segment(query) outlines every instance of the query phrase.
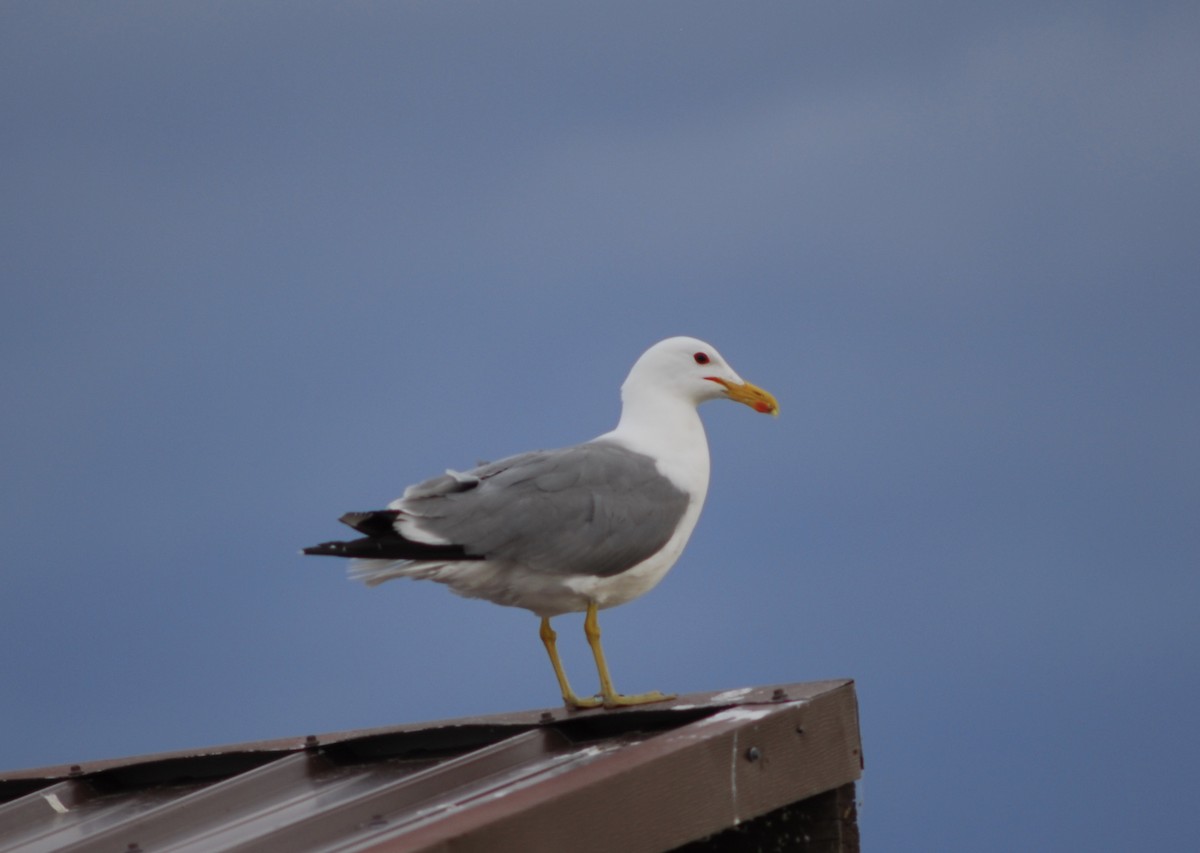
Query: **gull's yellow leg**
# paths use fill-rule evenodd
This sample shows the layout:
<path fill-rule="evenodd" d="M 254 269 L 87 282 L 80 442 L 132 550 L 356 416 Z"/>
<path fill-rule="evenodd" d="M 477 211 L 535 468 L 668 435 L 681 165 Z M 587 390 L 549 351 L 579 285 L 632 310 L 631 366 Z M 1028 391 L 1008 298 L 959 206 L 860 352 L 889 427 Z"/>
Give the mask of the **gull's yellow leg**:
<path fill-rule="evenodd" d="M 549 618 L 543 617 L 541 621 L 540 637 L 549 655 L 564 701 L 568 706 L 576 708 L 593 708 L 600 705 L 601 700 L 595 697 L 581 698 L 575 695 L 571 689 L 556 648 L 557 633 L 551 628 Z"/>
<path fill-rule="evenodd" d="M 595 602 L 589 602 L 584 624 L 586 637 L 594 656 L 599 675 L 603 703 L 606 708 L 611 708 L 665 701 L 675 698 L 673 694 L 669 695 L 655 691 L 643 694 L 629 695 L 618 694 L 614 689 L 600 640 L 600 632 L 597 615 L 598 609 Z"/>

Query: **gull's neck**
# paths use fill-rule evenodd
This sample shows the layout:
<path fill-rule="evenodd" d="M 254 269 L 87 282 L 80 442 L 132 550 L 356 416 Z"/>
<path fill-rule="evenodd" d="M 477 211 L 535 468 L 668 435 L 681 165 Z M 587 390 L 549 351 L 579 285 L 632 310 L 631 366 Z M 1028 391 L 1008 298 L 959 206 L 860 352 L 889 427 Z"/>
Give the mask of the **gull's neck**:
<path fill-rule="evenodd" d="M 709 452 L 703 425 L 694 402 L 658 393 L 645 393 L 636 388 L 624 388 L 622 392 L 623 408 L 617 428 L 599 438 L 616 442 L 630 449 L 653 457 L 661 472 L 699 501 L 703 501 L 707 489 L 709 474 Z"/>

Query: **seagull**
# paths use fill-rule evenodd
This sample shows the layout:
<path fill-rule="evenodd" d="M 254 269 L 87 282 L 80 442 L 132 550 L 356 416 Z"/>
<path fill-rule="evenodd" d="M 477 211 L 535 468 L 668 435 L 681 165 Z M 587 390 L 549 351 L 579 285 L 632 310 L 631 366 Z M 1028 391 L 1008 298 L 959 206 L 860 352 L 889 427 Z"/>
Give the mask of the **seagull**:
<path fill-rule="evenodd" d="M 395 578 L 425 579 L 444 584 L 460 595 L 528 610 L 540 618 L 540 635 L 568 709 L 611 708 L 665 701 L 675 697 L 656 691 L 628 696 L 615 691 L 601 643 L 598 611 L 629 602 L 653 589 L 677 561 L 698 520 L 708 489 L 710 464 L 707 440 L 697 407 L 708 400 L 729 399 L 766 414 L 778 415 L 778 403 L 770 393 L 742 379 L 712 345 L 691 337 L 671 337 L 652 346 L 635 362 L 621 388 L 622 409 L 617 427 L 591 440 L 561 449 L 526 452 L 460 472 L 454 470 L 408 487 L 387 509 L 345 513 L 339 520 L 361 534 L 361 538 L 327 542 L 303 549 L 304 554 L 350 558 L 349 577 L 373 586 Z M 584 630 L 599 676 L 600 694 L 580 697 L 571 688 L 558 653 L 550 619 L 569 612 L 585 612 Z"/>

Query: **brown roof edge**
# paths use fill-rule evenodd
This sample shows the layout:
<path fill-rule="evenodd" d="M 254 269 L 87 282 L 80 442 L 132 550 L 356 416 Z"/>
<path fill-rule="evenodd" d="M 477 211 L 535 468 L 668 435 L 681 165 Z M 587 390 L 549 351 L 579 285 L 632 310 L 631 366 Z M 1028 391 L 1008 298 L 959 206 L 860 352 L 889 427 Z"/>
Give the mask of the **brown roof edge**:
<path fill-rule="evenodd" d="M 669 730 L 630 749 L 622 750 L 561 778 L 547 779 L 463 811 L 452 820 L 437 820 L 418 827 L 401 827 L 353 847 L 361 852 L 484 853 L 496 850 L 572 850 L 576 853 L 602 853 L 615 849 L 629 853 L 668 850 L 859 779 L 863 767 L 856 697 L 852 680 L 705 694 L 714 712 Z M 694 705 L 696 697 L 684 697 L 678 705 Z"/>
<path fill-rule="evenodd" d="M 127 776 L 130 784 L 145 784 L 184 775 L 195 780 L 243 772 L 288 753 L 340 745 L 358 754 L 402 753 L 405 741 L 419 736 L 420 747 L 425 753 L 442 741 L 447 751 L 493 741 L 506 732 L 514 734 L 538 726 L 553 725 L 584 740 L 592 732 L 603 736 L 608 724 L 627 728 L 631 716 L 650 729 L 677 724 L 682 716 L 701 717 L 727 707 L 808 700 L 854 682 L 848 678 L 774 686 L 752 687 L 681 695 L 668 702 L 619 709 L 569 710 L 562 706 L 539 709 L 257 741 L 136 756 L 0 772 L 0 803 L 46 783 L 64 779 L 106 777 L 114 782 Z"/>

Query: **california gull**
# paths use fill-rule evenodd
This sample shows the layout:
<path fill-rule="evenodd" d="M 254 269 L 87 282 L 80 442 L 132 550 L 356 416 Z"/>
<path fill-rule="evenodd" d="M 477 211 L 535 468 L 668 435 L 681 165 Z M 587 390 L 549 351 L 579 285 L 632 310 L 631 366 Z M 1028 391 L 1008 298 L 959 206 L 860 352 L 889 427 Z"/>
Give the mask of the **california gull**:
<path fill-rule="evenodd" d="M 600 641 L 597 611 L 629 602 L 653 588 L 678 559 L 699 517 L 707 490 L 710 466 L 707 440 L 696 407 L 707 400 L 726 398 L 776 416 L 779 406 L 771 394 L 741 379 L 714 347 L 693 337 L 674 337 L 655 344 L 637 360 L 621 388 L 622 410 L 617 428 L 585 443 L 561 449 L 523 453 L 461 472 L 448 469 L 444 475 L 411 486 L 385 510 L 346 513 L 340 520 L 364 535 L 355 540 L 327 542 L 303 550 L 305 554 L 351 557 L 349 575 L 372 586 L 399 577 L 442 582 L 461 595 L 526 609 L 541 617 L 540 637 L 550 657 L 564 701 L 570 708 L 612 707 L 662 701 L 673 697 L 657 692 L 623 696 L 614 689 Z M 563 613 L 585 611 L 585 633 L 599 673 L 599 695 L 581 698 L 572 691 L 560 661 L 550 619 Z"/>

